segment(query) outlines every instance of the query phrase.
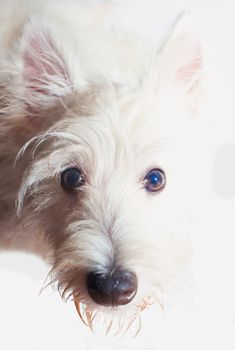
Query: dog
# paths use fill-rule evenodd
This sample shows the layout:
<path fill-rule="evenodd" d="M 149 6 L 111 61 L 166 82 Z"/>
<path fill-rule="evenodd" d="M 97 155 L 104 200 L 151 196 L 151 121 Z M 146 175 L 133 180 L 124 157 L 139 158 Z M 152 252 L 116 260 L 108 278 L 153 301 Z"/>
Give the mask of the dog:
<path fill-rule="evenodd" d="M 100 318 L 104 319 L 107 332 L 116 321 L 119 328 L 126 329 L 139 318 L 139 312 L 156 301 L 164 308 L 164 296 L 170 294 L 178 284 L 191 254 L 190 237 L 194 204 L 198 192 L 194 185 L 195 178 L 194 135 L 203 80 L 203 47 L 186 13 L 177 22 L 158 48 L 137 36 L 109 31 L 95 23 L 89 27 L 56 18 L 51 19 L 35 16 L 19 21 L 9 28 L 1 43 L 0 104 L 0 220 L 1 224 L 0 239 L 1 249 L 15 249 L 31 252 L 40 256 L 51 265 L 50 283 L 56 284 L 62 297 L 66 299 L 73 299 L 82 320 L 92 328 Z"/>

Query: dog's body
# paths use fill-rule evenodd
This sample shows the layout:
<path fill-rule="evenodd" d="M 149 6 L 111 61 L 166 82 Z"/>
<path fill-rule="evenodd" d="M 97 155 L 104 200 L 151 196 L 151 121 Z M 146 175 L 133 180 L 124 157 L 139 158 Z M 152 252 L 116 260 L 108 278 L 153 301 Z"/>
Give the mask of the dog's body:
<path fill-rule="evenodd" d="M 52 17 L 48 20 L 34 17 L 28 23 L 23 24 L 28 15 L 24 13 L 13 27 L 6 25 L 2 27 L 4 35 L 0 45 L 2 53 L 0 80 L 1 95 L 0 104 L 0 217 L 1 223 L 0 242 L 2 249 L 22 249 L 38 254 L 52 265 L 52 279 L 57 282 L 63 296 L 74 296 L 78 304 L 85 304 L 84 315 L 88 324 L 92 324 L 94 314 L 128 315 L 129 321 L 143 308 L 154 300 L 161 301 L 164 294 L 169 292 L 178 280 L 180 271 L 190 254 L 190 236 L 194 228 L 194 222 L 198 207 L 198 184 L 201 180 L 200 189 L 204 188 L 207 176 L 197 169 L 205 163 L 201 151 L 205 152 L 202 132 L 200 147 L 196 141 L 198 137 L 198 116 L 204 76 L 204 48 L 186 16 L 178 23 L 164 44 L 155 49 L 143 39 L 108 31 L 103 22 L 106 12 L 103 7 L 95 22 L 88 17 L 89 26 Z M 93 274 L 103 276 L 102 288 L 116 290 L 97 292 Z M 116 284 L 121 284 L 128 296 L 117 295 Z"/>

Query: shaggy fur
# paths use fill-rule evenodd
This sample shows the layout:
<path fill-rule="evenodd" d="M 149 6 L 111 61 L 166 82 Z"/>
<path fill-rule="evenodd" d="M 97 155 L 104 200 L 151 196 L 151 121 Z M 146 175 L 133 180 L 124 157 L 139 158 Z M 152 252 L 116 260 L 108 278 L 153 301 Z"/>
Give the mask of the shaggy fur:
<path fill-rule="evenodd" d="M 194 125 L 192 116 L 196 115 L 201 86 L 201 73 L 203 65 L 202 47 L 188 21 L 187 16 L 183 16 L 160 48 L 154 48 L 143 40 L 132 35 L 121 35 L 92 27 L 76 26 L 57 19 L 49 20 L 34 16 L 23 25 L 16 25 L 1 44 L 3 50 L 0 69 L 0 218 L 1 222 L 0 241 L 2 249 L 20 249 L 38 254 L 52 265 L 51 282 L 57 282 L 60 293 L 66 298 L 73 296 L 77 302 L 79 314 L 91 327 L 95 316 L 105 315 L 107 331 L 112 324 L 106 320 L 117 316 L 120 328 L 126 318 L 129 326 L 146 305 L 156 300 L 162 303 L 164 295 L 170 292 L 177 281 L 182 267 L 190 253 L 189 237 L 191 224 L 193 181 L 191 175 L 193 162 L 190 151 Z M 138 291 L 131 304 L 114 308 L 106 308 L 95 304 L 88 295 L 85 282 L 86 273 L 95 269 L 106 272 L 110 266 L 118 266 L 135 272 L 138 278 Z M 61 188 L 60 173 L 71 165 L 81 169 L 86 179 L 86 184 L 71 194 Z M 143 184 L 144 178 L 150 169 L 159 167 L 165 171 L 167 184 L 161 193 L 152 194 L 147 192 Z M 181 166 L 187 163 L 189 168 Z"/>

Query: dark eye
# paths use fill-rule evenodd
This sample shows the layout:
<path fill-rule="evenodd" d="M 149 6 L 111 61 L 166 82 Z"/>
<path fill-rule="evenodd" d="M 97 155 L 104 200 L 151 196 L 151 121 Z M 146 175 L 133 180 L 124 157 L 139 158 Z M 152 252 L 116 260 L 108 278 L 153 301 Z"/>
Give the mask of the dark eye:
<path fill-rule="evenodd" d="M 81 171 L 77 168 L 68 168 L 61 173 L 61 184 L 63 188 L 71 190 L 75 188 L 79 187 L 83 185 L 85 181 Z"/>
<path fill-rule="evenodd" d="M 166 181 L 165 175 L 163 171 L 159 169 L 153 169 L 148 172 L 144 179 L 144 187 L 147 191 L 152 192 L 157 192 L 163 189 L 165 185 Z"/>

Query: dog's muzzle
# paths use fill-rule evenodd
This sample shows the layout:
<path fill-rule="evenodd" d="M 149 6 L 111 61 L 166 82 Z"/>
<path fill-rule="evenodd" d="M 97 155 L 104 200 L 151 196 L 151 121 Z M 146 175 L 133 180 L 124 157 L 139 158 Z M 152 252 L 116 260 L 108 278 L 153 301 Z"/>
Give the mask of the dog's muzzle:
<path fill-rule="evenodd" d="M 135 273 L 127 271 L 116 269 L 110 273 L 104 274 L 97 271 L 91 272 L 87 275 L 87 286 L 88 292 L 91 298 L 98 304 L 105 306 L 116 306 L 128 304 L 135 297 L 137 290 L 137 278 Z"/>

